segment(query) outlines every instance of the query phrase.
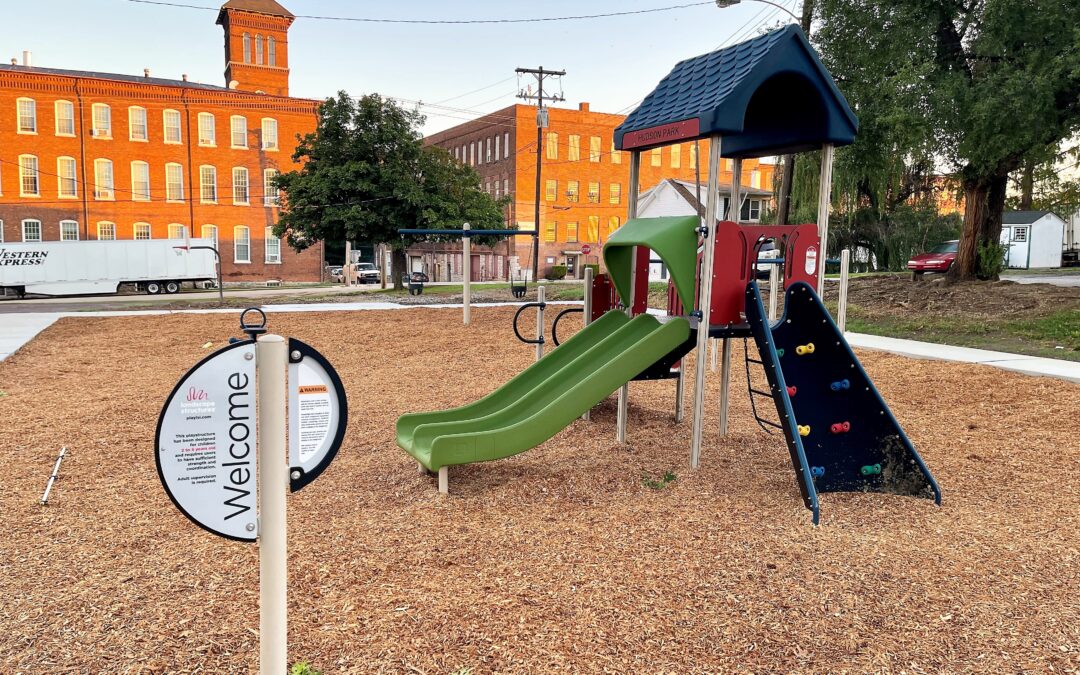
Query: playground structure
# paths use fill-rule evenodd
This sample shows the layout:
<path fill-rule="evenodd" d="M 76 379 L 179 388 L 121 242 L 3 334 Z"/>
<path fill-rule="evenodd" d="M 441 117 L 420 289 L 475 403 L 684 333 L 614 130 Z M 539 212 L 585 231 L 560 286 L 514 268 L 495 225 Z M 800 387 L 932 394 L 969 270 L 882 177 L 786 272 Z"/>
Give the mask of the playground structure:
<path fill-rule="evenodd" d="M 603 251 L 608 274 L 595 278 L 585 311 L 586 327 L 560 346 L 539 360 L 499 389 L 473 404 L 451 410 L 404 415 L 397 422 L 397 442 L 426 470 L 439 472 L 439 491 L 448 491 L 448 466 L 513 456 L 545 441 L 618 389 L 617 427 L 618 443 L 625 443 L 630 382 L 636 379 L 676 379 L 676 420 L 681 420 L 684 379 L 683 357 L 696 348 L 690 467 L 699 468 L 704 424 L 706 349 L 710 338 L 722 341 L 719 436 L 728 433 L 732 340 L 754 338 L 759 356 L 746 362 L 753 415 L 763 429 L 783 431 L 805 505 L 819 521 L 818 493 L 832 491 L 881 492 L 930 498 L 940 503 L 941 493 L 929 471 L 881 398 L 818 297 L 824 280 L 833 148 L 853 142 L 858 122 L 798 26 L 788 26 L 739 44 L 678 63 L 615 132 L 615 148 L 631 153 L 627 223 L 611 235 Z M 818 224 L 778 225 L 739 224 L 742 159 L 807 151 L 821 150 Z M 702 217 L 637 218 L 641 153 L 667 144 L 709 139 L 707 199 Z M 780 248 L 785 303 L 783 315 L 774 323 L 764 308 L 755 275 L 761 246 L 770 239 Z M 655 317 L 646 312 L 649 262 L 655 254 L 671 271 L 667 317 Z M 727 220 L 718 211 L 720 158 L 732 160 L 732 191 Z M 751 362 L 765 369 L 769 390 L 756 389 L 749 378 Z M 775 421 L 759 414 L 758 401 L 770 398 L 777 413 Z M 771 284 L 773 303 L 781 284 Z"/>

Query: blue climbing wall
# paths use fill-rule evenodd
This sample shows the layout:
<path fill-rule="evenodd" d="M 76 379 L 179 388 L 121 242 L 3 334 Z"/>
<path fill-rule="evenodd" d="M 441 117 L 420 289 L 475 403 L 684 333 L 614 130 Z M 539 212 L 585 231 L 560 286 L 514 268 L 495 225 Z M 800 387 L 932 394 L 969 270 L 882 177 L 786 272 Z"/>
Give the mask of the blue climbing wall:
<path fill-rule="evenodd" d="M 881 397 L 812 287 L 805 283 L 795 283 L 787 290 L 784 315 L 770 327 L 756 282 L 749 283 L 746 290 L 746 314 L 766 373 L 807 507 L 814 511 L 815 524 L 818 518 L 817 492 L 866 491 L 930 498 L 940 504 L 941 492 L 929 471 Z"/>

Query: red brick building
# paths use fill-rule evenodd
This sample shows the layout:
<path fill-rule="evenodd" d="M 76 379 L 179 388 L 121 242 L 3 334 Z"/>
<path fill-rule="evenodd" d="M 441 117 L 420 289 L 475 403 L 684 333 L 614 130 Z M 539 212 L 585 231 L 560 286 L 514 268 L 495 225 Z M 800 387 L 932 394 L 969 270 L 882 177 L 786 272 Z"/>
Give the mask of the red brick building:
<path fill-rule="evenodd" d="M 588 103 L 581 103 L 577 109 L 548 108 L 548 126 L 543 133 L 539 268 L 541 277 L 553 265 L 567 265 L 569 277 L 579 276 L 585 264 L 599 263 L 602 244 L 626 219 L 629 176 L 629 153 L 614 150 L 613 132 L 626 116 L 591 111 Z M 498 198 L 508 195 L 513 199 L 507 211 L 507 222 L 521 230 L 535 230 L 536 106 L 515 105 L 427 137 L 426 142 L 446 149 L 458 160 L 474 167 L 481 176 L 481 188 Z M 668 178 L 694 182 L 697 169 L 697 152 L 707 159 L 708 141 L 701 141 L 699 151 L 693 143 L 677 144 L 643 153 L 640 169 L 640 189 L 642 193 Z M 743 161 L 742 184 L 748 188 L 772 189 L 774 165 L 753 160 Z M 531 238 L 517 236 L 507 252 L 510 269 L 531 268 Z M 723 161 L 720 183 L 731 184 L 731 160 Z M 584 245 L 589 244 L 589 254 L 584 254 Z"/>
<path fill-rule="evenodd" d="M 273 0 L 228 0 L 216 18 L 225 31 L 225 86 L 151 77 L 149 70 L 138 76 L 36 67 L 25 53 L 23 64 L 0 65 L 0 242 L 205 237 L 216 241 L 221 255 L 223 279 L 228 283 L 270 280 L 319 281 L 324 253 L 321 243 L 299 254 L 270 233 L 277 217 L 278 194 L 268 183 L 276 173 L 294 169 L 291 157 L 296 136 L 315 130 L 319 102 L 288 97 L 288 28 L 295 17 Z"/>

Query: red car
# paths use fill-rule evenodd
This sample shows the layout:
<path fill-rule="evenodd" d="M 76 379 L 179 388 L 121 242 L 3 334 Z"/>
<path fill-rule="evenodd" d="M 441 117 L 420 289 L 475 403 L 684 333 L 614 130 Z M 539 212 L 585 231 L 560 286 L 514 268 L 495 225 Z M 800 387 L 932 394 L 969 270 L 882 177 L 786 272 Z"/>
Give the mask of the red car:
<path fill-rule="evenodd" d="M 928 252 L 919 254 L 910 259 L 907 264 L 908 269 L 912 271 L 913 279 L 917 279 L 927 272 L 934 273 L 944 273 L 948 271 L 957 257 L 958 240 L 952 240 L 940 244 L 934 247 Z"/>

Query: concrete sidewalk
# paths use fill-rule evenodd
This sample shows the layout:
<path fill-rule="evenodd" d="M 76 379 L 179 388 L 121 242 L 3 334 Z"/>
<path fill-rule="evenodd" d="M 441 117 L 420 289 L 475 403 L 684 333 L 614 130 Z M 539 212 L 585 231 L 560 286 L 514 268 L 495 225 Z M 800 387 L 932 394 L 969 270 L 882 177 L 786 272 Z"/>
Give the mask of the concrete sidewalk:
<path fill-rule="evenodd" d="M 851 347 L 883 351 L 914 358 L 931 359 L 987 365 L 1024 374 L 1051 377 L 1080 383 L 1080 362 L 1076 362 L 923 342 L 848 332 L 846 337 Z M 183 314 L 240 313 L 236 308 L 187 310 L 151 310 L 12 314 L 0 316 L 0 361 L 5 359 L 57 320 L 64 317 L 108 317 Z M 387 302 L 355 302 L 351 303 L 335 303 L 266 305 L 261 308 L 268 313 L 290 312 L 401 310 L 418 308 L 461 309 L 462 304 L 405 305 Z M 473 304 L 474 308 L 501 306 L 520 306 L 517 302 Z M 581 305 L 580 301 L 549 302 L 552 305 Z"/>

